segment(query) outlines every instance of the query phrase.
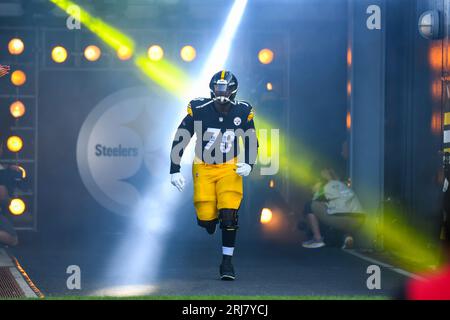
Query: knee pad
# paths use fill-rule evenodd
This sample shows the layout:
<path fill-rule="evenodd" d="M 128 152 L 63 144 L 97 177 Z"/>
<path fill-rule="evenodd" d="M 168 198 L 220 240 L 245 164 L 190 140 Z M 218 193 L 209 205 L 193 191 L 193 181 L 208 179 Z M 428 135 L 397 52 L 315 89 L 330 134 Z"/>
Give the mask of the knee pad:
<path fill-rule="evenodd" d="M 207 228 L 207 229 L 212 226 L 218 223 L 218 219 L 211 220 L 209 221 L 201 220 L 197 218 L 197 222 L 200 227 Z"/>
<path fill-rule="evenodd" d="M 220 228 L 226 230 L 230 230 L 230 231 L 239 229 L 238 228 L 238 210 L 236 209 L 219 209 L 219 214 Z"/>

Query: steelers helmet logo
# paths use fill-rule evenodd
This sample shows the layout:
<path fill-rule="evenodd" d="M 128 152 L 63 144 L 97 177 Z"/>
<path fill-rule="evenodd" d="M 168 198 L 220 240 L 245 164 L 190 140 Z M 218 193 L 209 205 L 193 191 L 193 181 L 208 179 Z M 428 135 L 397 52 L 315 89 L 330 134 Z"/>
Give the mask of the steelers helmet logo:
<path fill-rule="evenodd" d="M 240 117 L 235 117 L 234 119 L 234 123 L 237 127 L 238 126 L 240 125 L 242 121 Z"/>

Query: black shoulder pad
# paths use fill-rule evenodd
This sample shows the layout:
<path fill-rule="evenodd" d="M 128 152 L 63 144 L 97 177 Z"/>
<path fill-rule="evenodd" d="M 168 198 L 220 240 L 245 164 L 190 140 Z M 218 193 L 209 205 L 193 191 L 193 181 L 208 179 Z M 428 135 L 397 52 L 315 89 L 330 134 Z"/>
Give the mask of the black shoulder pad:
<path fill-rule="evenodd" d="M 246 110 L 250 111 L 252 108 L 251 104 L 245 101 L 237 101 L 237 104 L 241 107 L 245 108 Z"/>
<path fill-rule="evenodd" d="M 212 99 L 208 98 L 198 98 L 190 101 L 190 105 L 192 108 L 193 109 L 197 109 L 201 108 L 212 101 Z"/>
<path fill-rule="evenodd" d="M 241 108 L 242 111 L 245 116 L 246 119 L 247 117 L 247 121 L 251 121 L 254 117 L 254 110 L 252 106 L 248 102 L 244 101 L 238 101 L 237 104 L 239 108 Z"/>

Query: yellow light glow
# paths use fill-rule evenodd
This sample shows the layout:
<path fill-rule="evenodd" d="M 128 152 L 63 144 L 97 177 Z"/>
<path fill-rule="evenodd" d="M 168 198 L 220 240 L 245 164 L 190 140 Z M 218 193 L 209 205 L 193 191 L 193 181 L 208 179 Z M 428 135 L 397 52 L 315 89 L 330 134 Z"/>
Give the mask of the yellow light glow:
<path fill-rule="evenodd" d="M 272 213 L 271 209 L 267 208 L 263 208 L 261 212 L 261 216 L 260 221 L 262 224 L 268 224 L 272 219 Z"/>
<path fill-rule="evenodd" d="M 258 56 L 259 61 L 263 64 L 269 64 L 273 61 L 274 57 L 274 52 L 271 50 L 266 48 L 261 50 L 260 49 Z"/>
<path fill-rule="evenodd" d="M 12 136 L 8 138 L 7 143 L 7 148 L 12 152 L 19 152 L 23 147 L 23 142 L 21 138 L 17 136 Z"/>
<path fill-rule="evenodd" d="M 352 54 L 352 50 L 353 49 L 349 48 L 347 50 L 347 65 L 350 66 L 352 65 L 353 58 Z"/>
<path fill-rule="evenodd" d="M 128 60 L 132 57 L 133 53 L 133 51 L 130 47 L 126 46 L 120 46 L 117 51 L 117 55 L 119 59 L 123 61 Z"/>
<path fill-rule="evenodd" d="M 156 45 L 153 45 L 149 47 L 148 52 L 148 56 L 150 60 L 154 61 L 158 61 L 162 59 L 164 55 L 164 51 L 163 50 L 160 46 Z"/>
<path fill-rule="evenodd" d="M 119 297 L 128 297 L 145 296 L 150 295 L 158 291 L 158 287 L 154 285 L 141 285 L 138 284 L 134 285 L 125 285 L 113 287 L 102 288 L 92 292 L 90 295 L 95 296 L 101 296 L 112 297 L 110 296 Z"/>
<path fill-rule="evenodd" d="M 436 135 L 438 135 L 441 133 L 442 127 L 442 114 L 440 111 L 436 111 L 432 113 L 431 120 L 431 132 Z"/>
<path fill-rule="evenodd" d="M 266 85 L 266 89 L 269 91 L 272 91 L 273 89 L 273 84 L 270 82 L 269 81 Z"/>
<path fill-rule="evenodd" d="M 442 47 L 438 45 L 432 45 L 429 50 L 428 54 L 428 58 L 429 64 L 434 70 L 441 70 L 443 63 L 443 56 Z"/>
<path fill-rule="evenodd" d="M 21 166 L 18 166 L 18 168 L 22 173 L 22 177 L 24 180 L 27 176 L 27 173 L 25 169 Z"/>
<path fill-rule="evenodd" d="M 181 57 L 184 61 L 189 62 L 193 61 L 196 57 L 196 52 L 195 48 L 189 45 L 182 47 L 180 54 Z"/>
<path fill-rule="evenodd" d="M 119 58 L 125 59 L 126 58 L 131 59 L 134 55 L 134 64 L 144 75 L 157 84 L 184 101 L 191 86 L 191 82 L 187 74 L 181 69 L 174 64 L 165 59 L 156 63 L 149 59 L 146 52 L 142 54 L 136 54 L 135 43 L 133 39 L 120 30 L 105 22 L 101 19 L 92 15 L 81 6 L 73 1 L 67 0 L 49 0 L 66 13 L 71 6 L 76 6 L 80 13 L 80 22 L 89 30 L 105 43 L 105 44 L 116 52 Z"/>
<path fill-rule="evenodd" d="M 51 55 L 52 55 L 52 59 L 57 63 L 62 63 L 66 61 L 68 56 L 67 51 L 64 47 L 60 46 L 57 46 L 53 48 Z"/>
<path fill-rule="evenodd" d="M 15 70 L 11 75 L 11 82 L 16 86 L 21 86 L 25 84 L 26 80 L 27 80 L 26 75 L 23 71 L 19 70 Z"/>
<path fill-rule="evenodd" d="M 14 39 L 11 39 L 8 45 L 8 50 L 10 54 L 15 55 L 19 55 L 23 53 L 24 49 L 24 44 L 22 40 L 17 38 L 12 38 Z"/>
<path fill-rule="evenodd" d="M 14 101 L 10 106 L 10 111 L 11 115 L 15 118 L 19 118 L 23 116 L 25 114 L 26 110 L 25 105 L 20 101 Z"/>
<path fill-rule="evenodd" d="M 135 64 L 146 76 L 154 81 L 163 88 L 180 99 L 184 100 L 189 89 L 190 81 L 189 77 L 181 70 L 166 60 L 162 60 L 157 63 L 151 60 L 145 55 L 140 55 L 135 59 Z"/>
<path fill-rule="evenodd" d="M 91 46 L 86 47 L 84 51 L 84 55 L 87 60 L 92 62 L 96 61 L 100 58 L 101 54 L 101 52 L 100 48 L 94 45 L 89 45 Z"/>
<path fill-rule="evenodd" d="M 25 212 L 26 208 L 25 202 L 21 199 L 17 198 L 13 198 L 15 199 L 12 199 L 9 206 L 9 210 L 11 214 L 16 215 L 21 215 Z"/>
<path fill-rule="evenodd" d="M 352 121 L 351 113 L 348 110 L 346 117 L 346 127 L 349 131 L 351 129 Z"/>
<path fill-rule="evenodd" d="M 286 151 L 282 141 L 286 141 L 289 137 L 282 134 L 272 136 L 271 129 L 279 128 L 279 124 L 269 121 L 260 112 L 256 118 L 255 116 L 255 124 L 258 129 L 257 131 L 258 139 L 265 142 L 260 144 L 258 155 L 258 159 L 261 164 L 268 165 L 275 159 L 279 159 L 279 167 L 281 172 L 283 172 L 289 168 L 289 173 L 291 180 L 300 185 L 305 186 L 313 185 L 316 181 L 317 178 L 315 173 L 311 169 L 312 164 L 316 161 L 314 153 L 305 145 L 301 141 L 297 140 L 291 145 L 289 155 Z M 297 166 L 291 166 L 294 161 Z M 274 159 L 271 158 L 273 154 Z"/>
<path fill-rule="evenodd" d="M 275 186 L 275 182 L 272 178 L 269 183 L 269 187 L 272 188 L 276 187 Z"/>

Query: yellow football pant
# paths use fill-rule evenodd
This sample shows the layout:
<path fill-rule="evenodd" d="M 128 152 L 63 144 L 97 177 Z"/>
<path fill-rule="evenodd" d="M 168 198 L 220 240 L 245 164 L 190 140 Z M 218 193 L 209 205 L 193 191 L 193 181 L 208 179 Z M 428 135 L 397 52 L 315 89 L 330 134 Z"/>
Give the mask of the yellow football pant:
<path fill-rule="evenodd" d="M 210 221 L 218 218 L 218 210 L 226 208 L 229 209 L 239 209 L 243 195 L 243 182 L 242 177 L 235 173 L 236 163 L 232 162 L 221 164 L 208 164 L 200 162 L 194 162 L 192 170 L 194 187 L 194 204 L 198 219 L 202 221 Z"/>

